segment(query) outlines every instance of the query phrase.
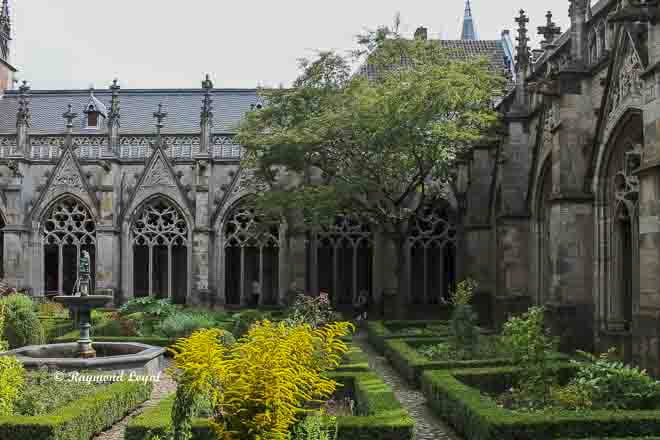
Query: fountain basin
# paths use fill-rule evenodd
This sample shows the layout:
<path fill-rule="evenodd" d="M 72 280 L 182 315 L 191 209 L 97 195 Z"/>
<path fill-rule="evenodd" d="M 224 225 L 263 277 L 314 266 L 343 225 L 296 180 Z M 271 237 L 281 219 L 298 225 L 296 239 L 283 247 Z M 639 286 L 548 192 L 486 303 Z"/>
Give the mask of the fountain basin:
<path fill-rule="evenodd" d="M 45 367 L 59 371 L 78 371 L 89 370 L 102 371 L 110 373 L 134 373 L 140 375 L 157 375 L 164 367 L 164 358 L 165 348 L 130 342 L 97 342 L 91 343 L 98 356 L 93 358 L 78 358 L 79 347 L 77 343 L 71 343 L 25 346 L 0 354 L 0 356 L 13 355 L 28 369 L 35 369 Z"/>

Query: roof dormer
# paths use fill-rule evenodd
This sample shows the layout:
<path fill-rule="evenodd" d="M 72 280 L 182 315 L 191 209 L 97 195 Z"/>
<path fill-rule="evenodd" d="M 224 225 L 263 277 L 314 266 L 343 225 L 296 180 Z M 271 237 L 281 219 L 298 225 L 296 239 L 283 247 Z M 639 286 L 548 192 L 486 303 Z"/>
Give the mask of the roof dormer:
<path fill-rule="evenodd" d="M 106 106 L 94 96 L 94 89 L 90 87 L 90 96 L 88 101 L 83 110 L 85 116 L 83 124 L 85 129 L 98 129 L 102 128 L 108 115 Z"/>

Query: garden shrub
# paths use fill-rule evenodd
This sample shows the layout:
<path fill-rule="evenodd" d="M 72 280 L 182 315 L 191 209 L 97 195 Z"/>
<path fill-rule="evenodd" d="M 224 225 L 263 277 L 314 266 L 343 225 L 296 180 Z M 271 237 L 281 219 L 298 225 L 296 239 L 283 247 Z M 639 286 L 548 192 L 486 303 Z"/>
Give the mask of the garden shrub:
<path fill-rule="evenodd" d="M 234 315 L 235 322 L 232 331 L 234 337 L 238 339 L 245 335 L 253 324 L 260 321 L 264 319 L 264 315 L 260 310 L 247 310 Z"/>
<path fill-rule="evenodd" d="M 305 417 L 299 422 L 295 424 L 291 430 L 290 440 L 334 440 L 337 434 L 336 429 L 336 418 L 332 418 L 332 426 L 328 426 L 328 422 L 322 422 L 320 417 L 311 416 L 309 417 Z"/>
<path fill-rule="evenodd" d="M 61 304 L 56 302 L 51 301 L 47 301 L 37 305 L 37 312 L 40 316 L 44 317 L 59 318 L 68 318 L 69 314 L 67 309 Z"/>
<path fill-rule="evenodd" d="M 146 296 L 148 297 L 133 298 L 121 306 L 117 312 L 122 316 L 129 315 L 133 313 L 140 312 L 144 313 L 147 317 L 155 317 L 164 318 L 173 314 L 177 311 L 177 307 L 168 299 L 159 299 L 153 296 Z"/>
<path fill-rule="evenodd" d="M 479 329 L 477 325 L 477 316 L 472 309 L 470 302 L 473 296 L 473 292 L 476 286 L 475 282 L 469 279 L 458 283 L 456 290 L 453 292 L 451 301 L 454 306 L 450 322 L 450 328 L 451 334 L 450 341 L 453 347 L 464 351 L 469 355 L 473 354 L 479 341 Z"/>
<path fill-rule="evenodd" d="M 305 323 L 314 327 L 318 327 L 326 324 L 332 321 L 335 315 L 328 297 L 327 293 L 322 293 L 316 297 L 303 294 L 298 294 L 295 299 L 293 304 L 290 309 L 286 321 L 292 325 L 297 325 Z"/>
<path fill-rule="evenodd" d="M 11 294 L 0 298 L 0 307 L 4 306 L 5 319 L 4 326 L 4 338 L 8 343 L 10 348 L 15 348 L 30 345 L 44 343 L 45 339 L 44 329 L 35 310 L 34 304 L 31 298 L 22 294 Z"/>
<path fill-rule="evenodd" d="M 100 386 L 87 382 L 78 382 L 57 380 L 53 374 L 49 372 L 29 372 L 26 376 L 25 385 L 22 389 L 19 397 L 15 403 L 15 413 L 26 416 L 37 416 L 46 414 L 51 412 L 85 396 L 93 393 Z"/>
<path fill-rule="evenodd" d="M 617 410 L 652 409 L 656 408 L 660 399 L 660 382 L 650 377 L 645 370 L 627 365 L 613 359 L 615 351 L 611 350 L 597 357 L 585 352 L 579 352 L 588 361 L 572 361 L 578 368 L 576 375 L 566 387 L 558 387 L 553 390 L 553 396 L 558 404 L 569 409 L 608 409 Z"/>
<path fill-rule="evenodd" d="M 185 311 L 187 312 L 177 312 L 167 317 L 157 326 L 156 331 L 164 336 L 172 339 L 181 337 L 190 336 L 195 330 L 206 329 L 215 327 L 216 322 L 208 313 L 192 313 Z"/>
<path fill-rule="evenodd" d="M 16 399 L 18 398 L 23 387 L 25 371 L 22 365 L 14 356 L 0 356 L 0 416 L 12 415 Z M 0 353 L 6 350 L 8 344 L 2 338 L 4 322 L 5 322 L 5 306 L 0 303 Z"/>
<path fill-rule="evenodd" d="M 172 372 L 179 386 L 186 389 L 186 397 L 191 403 L 189 392 L 209 397 L 214 407 L 213 427 L 220 438 L 231 432 L 239 438 L 262 438 L 285 439 L 290 428 L 305 405 L 312 402 L 320 402 L 334 393 L 337 385 L 335 381 L 324 376 L 324 372 L 334 369 L 339 365 L 342 355 L 348 351 L 348 347 L 340 338 L 348 334 L 353 326 L 349 322 L 334 323 L 315 329 L 308 325 L 289 326 L 282 322 L 277 324 L 264 320 L 251 327 L 245 336 L 234 345 L 228 346 L 219 341 L 223 330 L 215 329 L 198 331 L 189 337 L 178 341 L 173 345 L 174 365 Z"/>
<path fill-rule="evenodd" d="M 503 342 L 511 354 L 513 364 L 521 368 L 516 386 L 512 391 L 514 399 L 531 407 L 538 406 L 545 406 L 549 400 L 551 389 L 556 383 L 556 372 L 554 368 L 555 364 L 552 360 L 553 354 L 557 350 L 558 340 L 550 335 L 548 330 L 544 326 L 544 309 L 540 307 L 532 307 L 520 317 L 512 317 L 504 324 L 502 338 Z"/>

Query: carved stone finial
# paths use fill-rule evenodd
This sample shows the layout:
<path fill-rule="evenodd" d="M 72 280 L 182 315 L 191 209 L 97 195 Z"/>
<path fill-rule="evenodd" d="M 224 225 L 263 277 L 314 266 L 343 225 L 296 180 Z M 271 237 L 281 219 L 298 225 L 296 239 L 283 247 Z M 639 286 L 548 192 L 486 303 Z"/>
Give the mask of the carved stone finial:
<path fill-rule="evenodd" d="M 538 27 L 538 34 L 543 36 L 545 38 L 541 43 L 542 48 L 544 49 L 552 44 L 556 36 L 561 35 L 561 28 L 556 25 L 552 20 L 553 15 L 551 11 L 548 11 L 546 15 L 547 22 L 545 26 Z"/>
<path fill-rule="evenodd" d="M 530 52 L 528 44 L 529 40 L 528 33 L 526 26 L 530 19 L 526 16 L 525 11 L 521 9 L 520 14 L 515 20 L 518 24 L 518 37 L 515 39 L 519 42 L 516 48 L 516 69 L 518 72 L 525 71 L 529 64 L 530 60 Z"/>
<path fill-rule="evenodd" d="M 27 81 L 24 80 L 19 88 L 19 95 L 17 119 L 17 127 L 23 124 L 29 127 L 30 125 L 30 117 L 31 117 L 29 105 L 30 102 L 29 95 L 30 88 Z"/>
<path fill-rule="evenodd" d="M 169 115 L 165 112 L 163 112 L 163 104 L 159 102 L 158 106 L 158 110 L 157 111 L 153 113 L 153 117 L 156 119 L 157 123 L 156 122 L 157 131 L 160 135 L 160 128 L 161 130 L 164 126 L 163 122 L 165 118 Z"/>
<path fill-rule="evenodd" d="M 68 107 L 67 111 L 61 116 L 67 121 L 66 126 L 69 131 L 72 127 L 73 129 L 73 121 L 76 117 L 77 119 L 78 114 L 73 112 L 72 109 L 72 105 L 68 103 Z"/>

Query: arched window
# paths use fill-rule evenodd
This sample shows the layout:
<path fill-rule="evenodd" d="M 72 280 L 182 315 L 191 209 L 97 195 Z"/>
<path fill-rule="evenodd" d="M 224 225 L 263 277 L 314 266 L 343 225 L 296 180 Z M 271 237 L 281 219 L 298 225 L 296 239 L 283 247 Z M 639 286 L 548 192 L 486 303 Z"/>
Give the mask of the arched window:
<path fill-rule="evenodd" d="M 52 295 L 72 294 L 78 275 L 78 264 L 82 250 L 89 252 L 91 258 L 90 265 L 91 276 L 90 286 L 93 290 L 95 275 L 96 226 L 94 220 L 85 206 L 75 198 L 66 198 L 59 201 L 48 210 L 42 222 L 41 234 L 44 251 L 44 279 L 46 293 Z"/>
<path fill-rule="evenodd" d="M 410 297 L 412 304 L 437 304 L 448 299 L 456 284 L 456 229 L 452 211 L 448 205 L 444 203 L 425 206 L 414 221 L 411 230 L 408 240 L 409 249 L 408 266 L 408 276 Z"/>
<path fill-rule="evenodd" d="M 317 270 L 319 290 L 329 292 L 333 305 L 351 305 L 361 291 L 365 291 L 369 297 L 372 293 L 373 251 L 373 236 L 369 223 L 356 218 L 344 215 L 338 215 L 332 225 L 324 227 L 316 236 L 317 248 Z"/>
<path fill-rule="evenodd" d="M 544 168 L 542 176 L 542 180 L 540 188 L 540 194 L 537 207 L 537 223 L 538 257 L 537 261 L 539 282 L 538 286 L 537 301 L 538 304 L 543 304 L 551 298 L 551 276 L 552 272 L 550 246 L 550 228 L 551 206 L 552 180 L 552 174 L 549 162 Z"/>
<path fill-rule="evenodd" d="M 255 209 L 244 206 L 238 206 L 229 214 L 224 227 L 225 269 L 225 299 L 227 304 L 240 305 L 250 304 L 254 306 L 261 304 L 273 305 L 278 304 L 279 274 L 279 225 L 262 221 L 256 214 Z"/>
<path fill-rule="evenodd" d="M 176 303 L 185 303 L 187 295 L 188 277 L 188 261 L 189 231 L 187 223 L 182 213 L 168 200 L 161 198 L 157 198 L 147 202 L 138 209 L 132 223 L 130 232 L 134 255 L 134 296 L 155 296 L 161 298 L 169 298 Z"/>

